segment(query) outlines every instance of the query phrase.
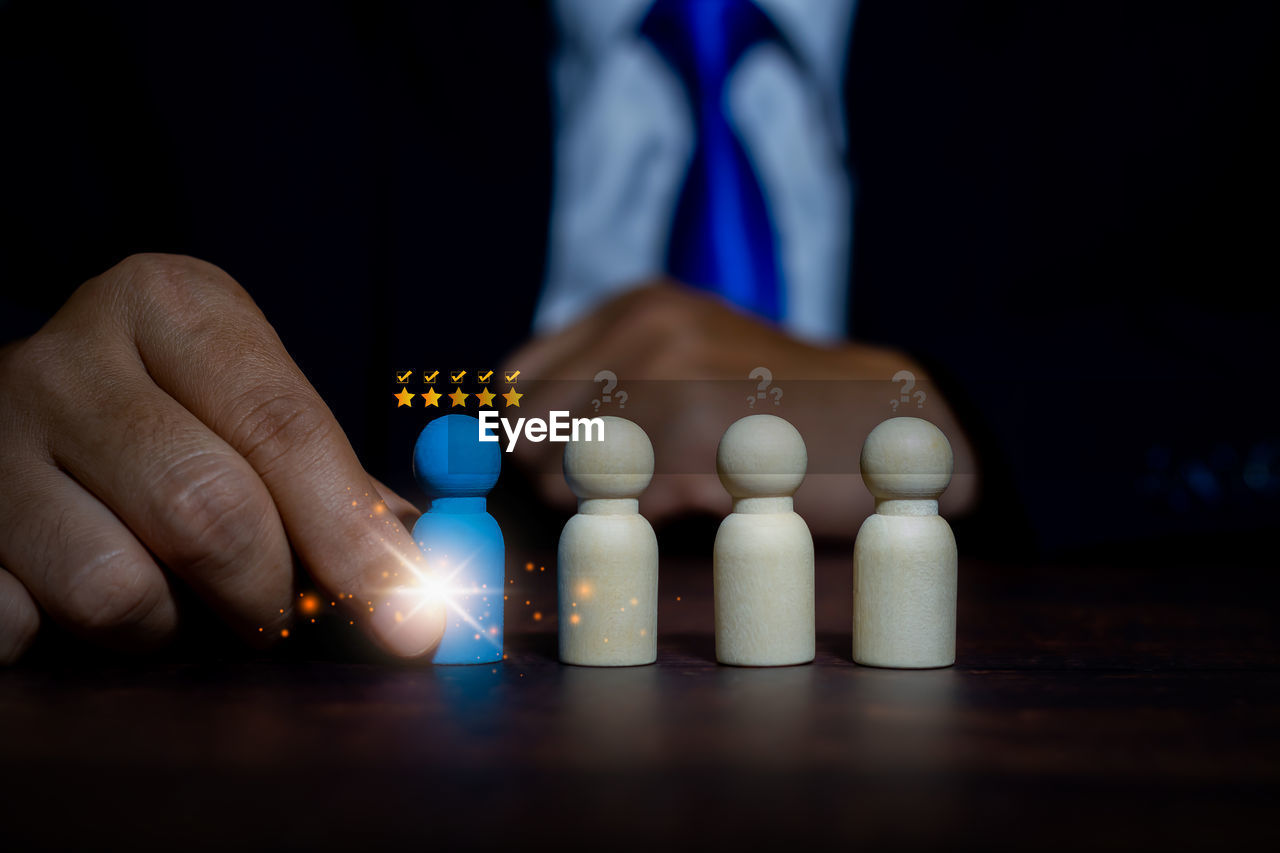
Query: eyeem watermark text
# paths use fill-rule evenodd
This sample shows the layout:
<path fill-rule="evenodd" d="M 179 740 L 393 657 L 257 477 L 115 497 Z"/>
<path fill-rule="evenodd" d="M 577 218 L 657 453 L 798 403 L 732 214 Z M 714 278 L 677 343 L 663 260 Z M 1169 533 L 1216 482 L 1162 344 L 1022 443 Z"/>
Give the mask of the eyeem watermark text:
<path fill-rule="evenodd" d="M 568 411 L 550 411 L 548 421 L 541 418 L 518 418 L 513 422 L 500 416 L 497 411 L 488 410 L 479 413 L 479 442 L 498 442 L 500 438 L 495 431 L 500 424 L 508 439 L 505 451 L 512 452 L 522 433 L 525 439 L 534 443 L 546 440 L 554 442 L 585 441 L 604 441 L 604 420 L 600 418 L 570 418 Z"/>

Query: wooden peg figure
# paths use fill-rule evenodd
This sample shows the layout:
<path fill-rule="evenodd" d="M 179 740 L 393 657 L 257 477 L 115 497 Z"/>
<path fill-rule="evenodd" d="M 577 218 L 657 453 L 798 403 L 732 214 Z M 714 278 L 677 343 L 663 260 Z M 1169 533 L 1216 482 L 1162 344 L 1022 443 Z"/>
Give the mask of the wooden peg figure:
<path fill-rule="evenodd" d="M 809 663 L 815 656 L 814 546 L 808 526 L 793 510 L 793 495 L 803 481 L 807 466 L 807 452 L 803 439 L 791 423 L 774 415 L 753 415 L 738 420 L 724 433 L 717 451 L 717 469 L 722 483 L 733 499 L 733 512 L 722 521 L 715 540 L 713 561 L 716 655 L 721 663 L 748 666 L 773 666 Z"/>
<path fill-rule="evenodd" d="M 502 457 L 497 443 L 479 442 L 479 421 L 470 415 L 452 414 L 432 420 L 422 431 L 414 447 L 413 468 L 416 479 L 431 500 L 430 506 L 414 525 L 413 536 L 446 594 L 448 620 L 445 632 L 431 659 L 436 664 L 479 664 L 503 660 L 503 598 L 505 587 L 505 545 L 499 525 L 487 510 L 486 497 L 498 480 Z"/>
<path fill-rule="evenodd" d="M 603 440 L 573 440 L 566 445 L 563 468 L 567 483 L 579 500 L 578 513 L 569 520 L 561 535 L 558 552 L 559 655 L 562 662 L 590 666 L 627 666 L 649 664 L 656 660 L 658 573 L 658 544 L 653 529 L 639 511 L 639 497 L 651 480 L 655 464 L 652 446 L 642 427 L 619 417 L 604 417 Z"/>
<path fill-rule="evenodd" d="M 954 454 L 946 437 L 934 424 L 918 418 L 900 417 L 886 420 L 874 428 L 863 445 L 860 464 L 864 482 L 876 500 L 874 513 L 863 522 L 855 543 L 853 563 L 853 658 L 857 663 L 888 668 L 926 668 L 951 666 L 955 661 L 957 579 L 957 547 L 950 525 L 938 515 L 938 499 L 951 481 Z"/>

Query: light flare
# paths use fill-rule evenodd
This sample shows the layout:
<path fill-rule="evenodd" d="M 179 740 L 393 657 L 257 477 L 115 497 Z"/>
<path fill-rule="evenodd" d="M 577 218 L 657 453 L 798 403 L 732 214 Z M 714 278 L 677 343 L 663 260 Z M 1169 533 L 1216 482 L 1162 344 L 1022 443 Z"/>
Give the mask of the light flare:
<path fill-rule="evenodd" d="M 467 568 L 469 558 L 451 565 L 446 555 L 436 559 L 437 568 L 433 572 L 425 559 L 414 562 L 388 545 L 387 550 L 400 564 L 411 579 L 409 584 L 402 585 L 400 589 L 418 593 L 418 602 L 402 617 L 409 621 L 424 608 L 438 602 L 442 603 L 480 636 L 475 639 L 485 639 L 496 648 L 501 648 L 495 636 L 483 626 L 459 603 L 458 598 L 464 596 L 486 594 L 489 590 L 475 586 L 467 587 L 455 585 L 454 579 Z"/>

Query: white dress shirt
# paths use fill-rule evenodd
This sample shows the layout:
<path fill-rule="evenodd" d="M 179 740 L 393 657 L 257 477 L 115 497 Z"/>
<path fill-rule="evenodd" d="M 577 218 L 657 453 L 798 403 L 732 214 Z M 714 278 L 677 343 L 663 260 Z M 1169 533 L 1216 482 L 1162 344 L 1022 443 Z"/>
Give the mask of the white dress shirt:
<path fill-rule="evenodd" d="M 607 299 L 663 273 L 672 220 L 696 140 L 692 109 L 683 82 L 638 30 L 651 0 L 556 0 L 554 8 L 560 42 L 552 67 L 554 114 L 554 182 L 546 283 L 534 318 L 537 333 L 556 331 Z M 729 117 L 756 171 L 776 229 L 785 290 L 782 326 L 796 336 L 820 342 L 838 339 L 846 333 L 852 225 L 852 187 L 845 161 L 846 138 L 842 86 L 856 0 L 755 0 L 790 44 L 800 64 L 773 42 L 750 47 L 725 82 Z"/>

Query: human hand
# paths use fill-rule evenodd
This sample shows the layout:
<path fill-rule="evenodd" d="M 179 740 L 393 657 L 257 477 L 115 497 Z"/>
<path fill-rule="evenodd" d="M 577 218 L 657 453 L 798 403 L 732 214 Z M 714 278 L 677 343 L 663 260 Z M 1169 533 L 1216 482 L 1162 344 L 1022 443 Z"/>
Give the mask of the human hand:
<path fill-rule="evenodd" d="M 776 413 L 792 422 L 806 438 L 811 470 L 796 497 L 796 507 L 817 535 L 852 537 L 873 503 L 856 470 L 862 441 L 877 423 L 895 415 L 886 402 L 896 390 L 889 379 L 903 368 L 915 374 L 917 387 L 931 387 L 925 370 L 906 355 L 889 349 L 849 343 L 828 347 L 811 345 L 730 307 L 719 299 L 667 280 L 630 290 L 559 333 L 533 339 L 507 360 L 521 371 L 530 393 L 520 412 L 503 412 L 504 416 L 566 410 L 580 416 L 615 414 L 638 422 L 654 443 L 658 472 L 642 499 L 642 511 L 653 521 L 692 511 L 727 513 L 731 504 L 715 473 L 716 448 L 725 429 L 738 418 L 760 412 Z M 942 396 L 932 388 L 926 411 L 903 410 L 932 420 L 950 437 L 957 473 L 941 504 L 945 514 L 964 513 L 976 501 L 977 479 L 970 443 Z M 516 444 L 515 458 L 534 473 L 543 498 L 566 509 L 574 500 L 558 470 L 561 444 L 523 442 Z M 601 388 L 591 380 L 601 368 L 617 373 L 620 388 L 633 388 L 625 409 L 594 412 L 588 402 Z M 775 385 L 788 388 L 781 405 L 748 409 L 744 401 L 753 384 L 747 374 L 761 364 L 770 370 Z"/>
<path fill-rule="evenodd" d="M 444 631 L 444 609 L 405 582 L 419 553 L 401 520 L 413 516 L 411 505 L 383 489 L 364 471 L 333 415 L 303 375 L 249 295 L 218 267 L 184 256 L 136 255 L 80 287 L 45 327 L 31 337 L 0 351 L 0 663 L 17 660 L 35 635 L 43 614 L 86 636 L 112 645 L 152 645 L 174 634 L 179 617 L 167 572 L 181 579 L 246 638 L 274 637 L 291 619 L 296 593 L 293 551 L 312 576 L 387 652 L 412 658 L 430 651 Z"/>

